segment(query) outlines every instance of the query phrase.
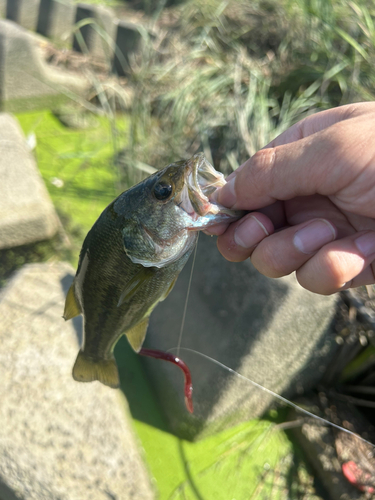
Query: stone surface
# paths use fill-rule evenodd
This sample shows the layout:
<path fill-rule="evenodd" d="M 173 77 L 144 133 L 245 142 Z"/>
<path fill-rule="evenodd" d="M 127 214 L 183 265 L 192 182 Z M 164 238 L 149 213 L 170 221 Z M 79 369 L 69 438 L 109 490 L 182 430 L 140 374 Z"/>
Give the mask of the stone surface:
<path fill-rule="evenodd" d="M 0 499 L 5 500 L 13 499 L 38 500 L 108 500 L 153 499 L 154 495 L 138 443 L 133 433 L 126 400 L 120 391 L 107 388 L 99 383 L 81 384 L 72 379 L 71 371 L 79 346 L 78 338 L 81 334 L 81 318 L 64 323 L 62 316 L 65 297 L 74 273 L 70 265 L 62 263 L 26 265 L 8 284 L 0 296 L 0 379 Z"/>
<path fill-rule="evenodd" d="M 65 40 L 65 36 L 71 33 L 74 22 L 76 10 L 76 6 L 72 2 L 67 0 L 63 1 L 59 0 L 41 0 L 39 11 L 37 28 L 37 32 L 56 41 Z"/>
<path fill-rule="evenodd" d="M 67 71 L 49 67 L 42 59 L 38 46 L 40 39 L 11 21 L 0 20 L 0 110 L 15 112 L 51 107 L 68 99 L 68 95 L 73 94 L 84 97 L 90 87 L 90 83 L 85 79 Z"/>
<path fill-rule="evenodd" d="M 116 41 L 116 49 L 113 61 L 113 71 L 120 76 L 124 76 L 128 74 L 131 66 L 130 60 L 133 54 L 136 53 L 139 48 L 142 39 L 140 30 L 141 28 L 136 24 L 123 21 L 119 21 L 117 28 Z"/>
<path fill-rule="evenodd" d="M 217 251 L 215 239 L 201 234 L 198 249 L 182 341 L 182 345 L 208 355 L 247 377 L 278 393 L 289 397 L 307 390 L 318 382 L 337 349 L 330 326 L 335 310 L 336 296 L 325 297 L 310 293 L 299 286 L 294 275 L 276 280 L 269 279 L 259 274 L 248 261 L 241 263 L 229 263 Z M 186 412 L 183 397 L 183 378 L 176 367 L 161 361 L 145 359 L 145 363 L 158 392 L 158 396 L 173 430 L 180 435 L 188 437 L 202 436 L 240 421 L 259 416 L 275 401 L 273 397 L 208 360 L 188 351 L 181 350 L 180 355 L 191 370 L 194 388 L 193 397 L 195 409 L 193 417 Z M 153 312 L 145 344 L 149 347 L 166 350 L 177 346 L 190 270 L 189 263 L 178 280 L 174 290 Z"/>
<path fill-rule="evenodd" d="M 22 131 L 16 119 L 7 113 L 0 113 L 0 196 L 0 248 L 9 248 L 50 238 L 57 232 L 59 225 L 58 219 L 46 188 L 38 170 L 34 159 L 28 148 Z"/>
<path fill-rule="evenodd" d="M 21 26 L 29 30 L 35 30 L 37 25 L 38 16 L 40 0 L 8 0 L 7 4 L 6 15 L 7 19 L 11 20 L 18 23 Z"/>
<path fill-rule="evenodd" d="M 75 23 L 84 23 L 85 19 L 93 19 L 94 21 L 87 24 L 83 24 L 79 31 L 82 39 L 75 35 L 73 41 L 73 49 L 83 53 L 87 52 L 96 58 L 106 61 L 109 67 L 112 59 L 116 27 L 115 18 L 110 9 L 99 6 L 78 3 L 77 6 Z"/>

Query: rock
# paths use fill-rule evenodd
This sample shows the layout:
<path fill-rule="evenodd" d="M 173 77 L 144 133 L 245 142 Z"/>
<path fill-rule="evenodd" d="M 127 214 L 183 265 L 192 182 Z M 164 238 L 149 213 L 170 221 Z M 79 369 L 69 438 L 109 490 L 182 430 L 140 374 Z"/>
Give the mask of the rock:
<path fill-rule="evenodd" d="M 34 109 L 53 107 L 68 100 L 67 95 L 72 94 L 84 97 L 91 87 L 90 83 L 82 77 L 72 74 L 67 71 L 50 67 L 43 61 L 38 45 L 41 41 L 37 36 L 32 34 L 10 21 L 0 20 L 0 108 L 4 111 L 16 112 Z"/>
<path fill-rule="evenodd" d="M 326 297 L 311 293 L 299 286 L 294 275 L 276 280 L 269 279 L 261 275 L 254 269 L 249 260 L 242 263 L 229 263 L 219 254 L 214 240 L 202 234 L 199 242 L 183 337 L 182 345 L 212 357 L 265 387 L 289 398 L 308 390 L 319 381 L 337 349 L 330 325 L 335 312 L 336 296 Z M 183 380 L 176 367 L 161 361 L 145 359 L 145 363 L 158 393 L 158 397 L 174 432 L 188 438 L 200 437 L 247 419 L 261 416 L 276 399 L 210 361 L 190 352 L 181 350 L 180 355 L 190 368 L 194 387 L 193 398 L 195 409 L 193 417 L 186 412 L 183 397 Z M 187 264 L 170 296 L 154 310 L 151 318 L 145 346 L 163 350 L 177 347 L 190 270 Z"/>
<path fill-rule="evenodd" d="M 27 146 L 23 133 L 14 117 L 5 113 L 0 113 L 0 176 L 1 180 L 0 187 L 0 248 L 8 248 L 51 238 L 55 235 L 59 227 L 58 219 L 46 188 L 35 163 L 34 159 Z"/>
<path fill-rule="evenodd" d="M 8 0 L 7 5 L 6 11 L 6 15 L 7 19 L 16 22 L 21 26 L 29 30 L 35 30 L 37 25 L 39 8 L 40 0 Z"/>
<path fill-rule="evenodd" d="M 37 28 L 37 32 L 55 41 L 60 40 L 71 32 L 73 27 L 76 10 L 75 6 L 72 2 L 68 1 L 61 2 L 61 0 L 41 0 L 40 4 Z"/>
<path fill-rule="evenodd" d="M 95 20 L 87 24 L 83 24 L 79 31 L 81 38 L 74 36 L 73 45 L 73 50 L 84 53 L 86 52 L 93 56 L 106 62 L 109 69 L 113 53 L 113 47 L 116 27 L 114 15 L 110 9 L 99 6 L 83 4 L 78 3 L 77 6 L 75 23 L 81 23 L 89 19 Z"/>
<path fill-rule="evenodd" d="M 116 45 L 116 50 L 113 62 L 113 71 L 119 76 L 125 76 L 129 74 L 131 65 L 129 60 L 139 49 L 142 38 L 141 33 L 141 26 L 131 23 L 123 21 L 120 21 L 117 26 Z"/>
<path fill-rule="evenodd" d="M 138 443 L 133 433 L 127 403 L 121 391 L 108 388 L 99 383 L 83 384 L 72 380 L 71 369 L 78 351 L 82 323 L 80 318 L 64 323 L 62 316 L 65 296 L 72 281 L 74 272 L 70 265 L 64 263 L 27 265 L 17 273 L 0 295 L 0 378 L 0 494 L 2 499 L 49 500 L 107 500 L 154 499 L 154 494 Z"/>

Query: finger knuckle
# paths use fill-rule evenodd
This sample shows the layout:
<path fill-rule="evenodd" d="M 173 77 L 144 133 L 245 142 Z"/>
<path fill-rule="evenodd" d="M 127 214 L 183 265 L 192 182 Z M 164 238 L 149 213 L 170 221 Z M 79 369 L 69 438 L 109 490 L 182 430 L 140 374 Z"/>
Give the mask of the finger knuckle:
<path fill-rule="evenodd" d="M 242 170 L 239 174 L 236 183 L 236 189 L 240 191 L 246 191 L 242 194 L 247 197 L 248 186 L 251 186 L 251 193 L 255 193 L 260 196 L 264 194 L 268 194 L 270 183 L 272 186 L 273 170 L 276 160 L 276 152 L 277 148 L 268 148 L 266 149 L 262 149 L 258 151 L 251 157 L 248 168 Z M 268 192 L 264 192 L 266 188 Z"/>
<path fill-rule="evenodd" d="M 363 103 L 352 103 L 345 106 L 345 110 L 344 119 L 346 119 L 354 117 L 369 111 L 375 111 L 375 103 L 373 102 L 365 102 L 367 103 L 361 102 Z"/>
<path fill-rule="evenodd" d="M 261 174 L 272 169 L 275 163 L 276 159 L 276 154 L 277 148 L 273 146 L 272 148 L 268 148 L 260 150 L 253 155 L 251 159 L 251 163 L 255 174 L 257 172 Z"/>

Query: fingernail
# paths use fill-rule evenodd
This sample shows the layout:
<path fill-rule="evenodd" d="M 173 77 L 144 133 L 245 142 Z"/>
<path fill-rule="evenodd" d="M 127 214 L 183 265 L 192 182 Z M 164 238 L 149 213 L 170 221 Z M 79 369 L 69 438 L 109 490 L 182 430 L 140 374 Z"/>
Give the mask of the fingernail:
<path fill-rule="evenodd" d="M 244 248 L 250 248 L 258 244 L 264 237 L 269 235 L 268 231 L 262 223 L 254 216 L 251 216 L 246 218 L 243 222 L 236 227 L 234 234 L 234 240 L 236 244 Z"/>
<path fill-rule="evenodd" d="M 364 234 L 359 237 L 355 240 L 355 244 L 361 253 L 363 257 L 369 257 L 374 254 L 375 254 L 375 234 L 374 232 L 371 232 Z"/>
<path fill-rule="evenodd" d="M 310 223 L 306 226 L 296 232 L 293 239 L 293 243 L 297 250 L 305 254 L 310 254 L 320 249 L 323 245 L 332 241 L 336 238 L 336 230 L 329 222 L 323 219 L 319 219 Z"/>
<path fill-rule="evenodd" d="M 216 201 L 222 205 L 226 207 L 231 207 L 235 204 L 236 200 L 235 189 L 235 182 L 236 176 L 235 176 L 229 180 L 222 188 L 215 193 L 216 195 Z"/>

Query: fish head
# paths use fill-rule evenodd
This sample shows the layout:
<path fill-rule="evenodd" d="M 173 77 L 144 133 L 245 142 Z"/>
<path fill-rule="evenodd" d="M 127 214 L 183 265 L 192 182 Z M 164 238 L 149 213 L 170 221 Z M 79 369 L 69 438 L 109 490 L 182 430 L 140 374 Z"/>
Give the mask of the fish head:
<path fill-rule="evenodd" d="M 126 254 L 135 263 L 139 263 L 146 267 L 163 267 L 177 260 L 189 251 L 195 243 L 198 231 L 221 222 L 238 220 L 244 212 L 230 210 L 216 203 L 212 198 L 213 193 L 219 188 L 225 185 L 224 175 L 215 170 L 202 153 L 198 153 L 188 160 L 175 162 L 154 174 L 124 193 L 116 200 L 114 205 L 115 211 L 122 214 L 124 218 L 122 233 Z"/>

